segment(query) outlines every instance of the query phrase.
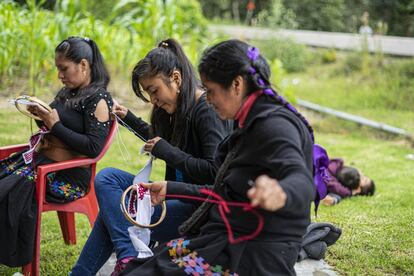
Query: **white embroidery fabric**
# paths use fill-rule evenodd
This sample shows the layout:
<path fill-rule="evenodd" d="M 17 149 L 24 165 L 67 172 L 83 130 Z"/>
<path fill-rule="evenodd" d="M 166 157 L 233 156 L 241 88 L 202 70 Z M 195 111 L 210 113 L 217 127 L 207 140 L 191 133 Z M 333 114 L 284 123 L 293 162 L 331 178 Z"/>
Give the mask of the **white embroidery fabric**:
<path fill-rule="evenodd" d="M 137 258 L 145 258 L 153 256 L 152 252 L 148 245 L 150 241 L 150 229 L 146 228 L 142 228 L 137 226 L 132 226 L 128 228 L 129 235 L 136 251 L 138 252 Z M 152 215 L 155 209 L 151 205 L 151 199 L 148 191 L 144 194 L 144 198 L 140 200 L 137 195 L 136 217 L 135 220 L 141 224 L 145 225 L 150 224 Z M 138 186 L 141 182 L 148 183 L 151 174 L 153 157 L 151 156 L 145 165 L 138 173 L 133 180 L 133 184 Z"/>

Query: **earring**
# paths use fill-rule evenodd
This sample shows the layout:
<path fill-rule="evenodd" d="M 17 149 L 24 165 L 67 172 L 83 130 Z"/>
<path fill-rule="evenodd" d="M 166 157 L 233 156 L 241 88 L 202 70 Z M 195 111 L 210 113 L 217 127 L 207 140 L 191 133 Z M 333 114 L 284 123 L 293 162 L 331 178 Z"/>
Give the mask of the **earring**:
<path fill-rule="evenodd" d="M 179 94 L 180 94 L 180 90 L 178 89 L 176 93 Z"/>

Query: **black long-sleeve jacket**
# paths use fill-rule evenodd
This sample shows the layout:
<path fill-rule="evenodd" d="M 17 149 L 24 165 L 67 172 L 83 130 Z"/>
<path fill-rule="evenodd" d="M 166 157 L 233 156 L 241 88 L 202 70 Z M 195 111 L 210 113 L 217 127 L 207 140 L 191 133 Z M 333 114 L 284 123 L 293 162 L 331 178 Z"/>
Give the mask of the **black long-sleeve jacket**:
<path fill-rule="evenodd" d="M 247 117 L 244 127 L 236 129 L 219 147 L 216 157 L 217 166 L 221 165 L 228 152 L 238 145 L 234 159 L 230 162 L 224 177 L 224 188 L 220 195 L 227 201 L 249 202 L 247 192 L 250 187 L 247 181 L 256 179 L 259 175 L 266 174 L 278 181 L 287 195 L 286 206 L 275 212 L 271 212 L 260 209 L 259 211 L 264 218 L 264 227 L 258 239 L 278 241 L 296 241 L 300 242 L 310 220 L 310 205 L 315 196 L 315 189 L 312 176 L 312 143 L 310 132 L 297 116 L 265 95 L 261 95 L 252 107 Z M 227 215 L 235 235 L 252 233 L 257 227 L 257 219 L 251 213 L 247 213 L 238 208 L 231 208 L 231 214 Z M 199 186 L 168 181 L 167 194 L 182 194 L 200 196 Z M 224 231 L 224 225 L 216 204 L 210 211 L 209 220 L 201 230 L 205 232 Z"/>
<path fill-rule="evenodd" d="M 182 146 L 178 147 L 172 146 L 167 140 L 163 139 L 157 142 L 152 152 L 154 156 L 165 161 L 167 165 L 165 179 L 168 180 L 176 180 L 176 169 L 180 170 L 183 174 L 183 181 L 188 183 L 201 184 L 212 184 L 214 180 L 217 169 L 217 165 L 214 160 L 215 153 L 218 145 L 230 132 L 232 127 L 231 122 L 220 120 L 216 113 L 207 103 L 205 96 L 203 94 L 199 99 L 189 115 L 186 124 L 186 129 L 184 142 Z M 151 126 L 140 118 L 138 118 L 129 110 L 124 120 L 131 128 L 146 139 L 150 138 L 150 130 Z"/>

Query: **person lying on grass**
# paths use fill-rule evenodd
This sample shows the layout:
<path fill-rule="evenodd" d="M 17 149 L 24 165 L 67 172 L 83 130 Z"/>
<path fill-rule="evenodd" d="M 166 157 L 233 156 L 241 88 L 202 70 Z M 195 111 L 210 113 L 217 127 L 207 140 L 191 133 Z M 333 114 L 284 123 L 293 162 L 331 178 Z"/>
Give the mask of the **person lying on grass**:
<path fill-rule="evenodd" d="M 329 166 L 328 170 L 330 174 L 331 178 L 327 184 L 328 194 L 322 201 L 323 204 L 327 206 L 338 204 L 343 198 L 360 195 L 372 196 L 375 192 L 375 184 L 373 180 L 361 173 L 361 171 L 353 167 L 345 166 L 342 159 L 337 158 L 329 160 Z"/>

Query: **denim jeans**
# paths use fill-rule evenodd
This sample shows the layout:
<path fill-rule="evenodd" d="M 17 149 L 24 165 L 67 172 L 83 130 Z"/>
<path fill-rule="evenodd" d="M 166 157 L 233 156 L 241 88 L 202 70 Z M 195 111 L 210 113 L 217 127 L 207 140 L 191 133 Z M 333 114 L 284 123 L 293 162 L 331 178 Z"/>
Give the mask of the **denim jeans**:
<path fill-rule="evenodd" d="M 90 235 L 71 273 L 72 276 L 83 275 L 95 275 L 108 259 L 114 250 L 118 260 L 128 257 L 136 257 L 137 253 L 134 248 L 129 236 L 128 229 L 132 225 L 124 216 L 120 208 L 121 197 L 124 190 L 132 184 L 134 175 L 124 171 L 114 168 L 107 168 L 100 171 L 95 178 L 95 186 L 96 194 L 100 210 Z M 167 215 L 163 222 L 151 231 L 151 239 L 163 242 L 179 237 L 178 230 L 179 225 L 192 215 L 197 206 L 189 203 L 185 203 L 178 200 L 167 200 Z M 152 222 L 158 221 L 161 213 L 161 207 L 156 205 L 152 218 Z"/>

